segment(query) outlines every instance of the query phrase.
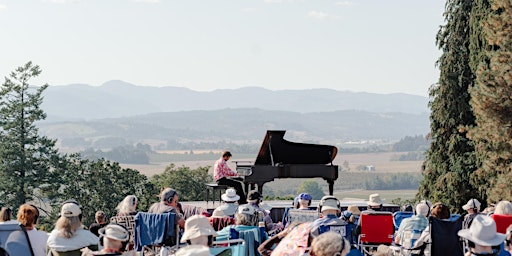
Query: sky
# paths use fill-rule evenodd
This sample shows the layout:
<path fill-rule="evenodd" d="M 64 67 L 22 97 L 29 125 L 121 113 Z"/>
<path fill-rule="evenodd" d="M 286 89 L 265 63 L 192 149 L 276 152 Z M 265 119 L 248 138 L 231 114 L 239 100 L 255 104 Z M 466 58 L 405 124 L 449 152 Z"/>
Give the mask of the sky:
<path fill-rule="evenodd" d="M 77 83 L 98 86 L 110 80 L 120 80 L 137 85 L 152 86 L 178 86 L 200 91 L 207 91 L 255 86 L 274 90 L 326 88 L 344 91 L 383 93 L 406 93 L 428 97 L 428 88 L 438 80 L 439 71 L 435 64 L 441 53 L 435 44 L 435 37 L 440 25 L 444 24 L 444 1 L 437 0 L 196 0 L 0 0 L 0 76 L 5 77 L 18 66 L 30 61 L 40 66 L 44 73 L 30 81 L 34 84 L 48 83 L 53 86 Z"/>

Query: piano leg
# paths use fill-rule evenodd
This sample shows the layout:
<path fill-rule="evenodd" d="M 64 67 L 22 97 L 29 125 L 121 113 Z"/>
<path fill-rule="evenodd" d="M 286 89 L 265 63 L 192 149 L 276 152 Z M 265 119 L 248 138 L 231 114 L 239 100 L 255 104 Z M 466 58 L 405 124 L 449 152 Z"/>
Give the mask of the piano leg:
<path fill-rule="evenodd" d="M 334 180 L 327 180 L 327 181 L 329 185 L 329 195 L 331 195 L 332 197 L 333 193 Z"/>
<path fill-rule="evenodd" d="M 260 183 L 257 183 L 258 187 L 258 191 L 263 198 L 263 193 L 262 193 L 264 182 Z"/>

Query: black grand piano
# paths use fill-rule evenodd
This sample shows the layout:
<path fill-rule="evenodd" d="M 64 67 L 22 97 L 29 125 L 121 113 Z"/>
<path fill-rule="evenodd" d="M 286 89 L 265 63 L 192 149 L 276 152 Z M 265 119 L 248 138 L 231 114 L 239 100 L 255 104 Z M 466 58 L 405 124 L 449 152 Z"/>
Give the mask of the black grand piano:
<path fill-rule="evenodd" d="M 284 139 L 285 130 L 268 130 L 261 146 L 257 157 L 253 165 L 237 162 L 236 171 L 243 177 L 243 181 L 245 185 L 245 192 L 247 193 L 250 185 L 253 190 L 256 184 L 259 192 L 261 195 L 263 186 L 266 182 L 272 181 L 276 178 L 311 178 L 320 177 L 327 181 L 329 185 L 329 194 L 333 196 L 333 190 L 334 182 L 338 177 L 338 166 L 331 164 L 337 155 L 337 149 L 335 146 L 314 144 L 298 143 L 288 141 Z"/>

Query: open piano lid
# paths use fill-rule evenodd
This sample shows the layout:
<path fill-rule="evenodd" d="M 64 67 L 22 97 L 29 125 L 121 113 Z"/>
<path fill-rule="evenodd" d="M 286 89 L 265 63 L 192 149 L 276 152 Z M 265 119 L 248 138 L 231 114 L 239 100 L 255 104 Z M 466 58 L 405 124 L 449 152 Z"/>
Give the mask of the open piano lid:
<path fill-rule="evenodd" d="M 270 165 L 293 164 L 330 164 L 334 160 L 337 154 L 337 147 L 329 145 L 311 144 L 291 142 L 284 139 L 285 130 L 268 130 L 263 141 L 254 165 Z"/>

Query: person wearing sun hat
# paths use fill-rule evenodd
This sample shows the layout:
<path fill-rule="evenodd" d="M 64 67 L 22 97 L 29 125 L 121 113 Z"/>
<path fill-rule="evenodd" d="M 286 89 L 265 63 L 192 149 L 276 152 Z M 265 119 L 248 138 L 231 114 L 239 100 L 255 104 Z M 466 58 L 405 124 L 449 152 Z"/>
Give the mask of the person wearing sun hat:
<path fill-rule="evenodd" d="M 497 246 L 504 242 L 507 235 L 496 232 L 496 224 L 492 218 L 488 216 L 482 215 L 477 215 L 473 220 L 471 226 L 467 229 L 461 229 L 458 233 L 459 236 L 469 241 L 469 246 L 470 250 L 467 255 L 480 255 L 484 254 L 491 255 L 497 255 L 497 253 L 493 250 L 493 246 Z"/>
<path fill-rule="evenodd" d="M 181 243 L 186 243 L 191 245 L 195 245 L 199 244 L 200 245 L 211 246 L 213 241 L 213 237 L 217 235 L 216 231 L 213 228 L 206 217 L 201 215 L 195 215 L 188 218 L 185 223 L 185 230 L 181 238 Z"/>
<path fill-rule="evenodd" d="M 382 211 L 383 203 L 383 202 L 378 193 L 374 193 L 376 194 L 370 194 L 369 197 L 369 201 L 367 202 L 368 210 L 373 211 Z"/>
<path fill-rule="evenodd" d="M 236 194 L 236 190 L 232 188 L 228 188 L 225 192 L 225 193 L 221 195 L 221 198 L 223 202 L 223 204 L 218 207 L 213 211 L 212 216 L 215 217 L 227 217 L 225 216 L 233 217 L 237 210 L 238 206 L 237 202 L 240 198 L 241 197 Z"/>
<path fill-rule="evenodd" d="M 202 245 L 189 245 L 179 249 L 175 254 L 175 256 L 210 256 L 212 255 L 209 250 L 209 247 Z"/>
<path fill-rule="evenodd" d="M 88 230 L 83 229 L 81 220 L 82 212 L 79 205 L 76 203 L 70 202 L 62 205 L 61 209 L 60 216 L 55 225 L 55 229 L 50 234 L 47 243 L 47 254 L 52 256 L 54 251 L 58 253 L 67 252 L 74 252 L 86 247 L 92 250 L 98 250 L 98 237 Z"/>
<path fill-rule="evenodd" d="M 86 248 L 82 249 L 82 256 L 97 255 L 107 255 L 111 256 L 118 255 L 123 255 L 123 253 L 126 249 L 130 236 L 129 231 L 124 226 L 115 223 L 111 223 L 102 228 L 100 228 L 98 232 L 99 234 L 100 245 L 102 245 L 103 249 L 94 253 Z"/>

